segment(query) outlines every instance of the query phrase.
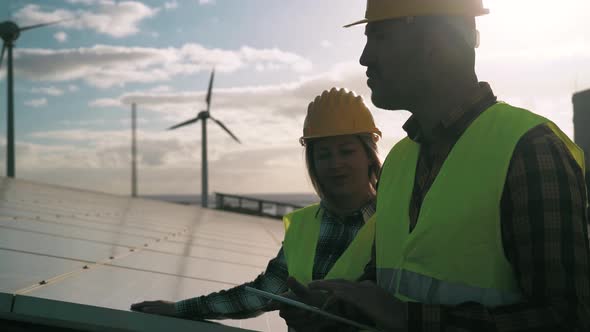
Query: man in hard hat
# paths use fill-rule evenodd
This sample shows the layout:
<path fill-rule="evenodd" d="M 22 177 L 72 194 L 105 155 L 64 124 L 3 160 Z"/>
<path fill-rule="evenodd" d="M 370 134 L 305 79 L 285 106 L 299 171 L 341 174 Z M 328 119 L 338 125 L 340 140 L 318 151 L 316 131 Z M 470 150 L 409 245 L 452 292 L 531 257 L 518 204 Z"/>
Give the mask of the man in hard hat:
<path fill-rule="evenodd" d="M 365 23 L 366 45 L 359 62 L 366 68 L 374 105 L 389 110 L 408 110 L 413 114 L 404 127 L 407 137 L 394 146 L 384 164 L 377 195 L 376 282 L 317 281 L 308 288 L 294 287 L 302 299 L 312 299 L 311 294 L 326 290 L 339 302 L 355 308 L 384 330 L 437 331 L 590 331 L 590 260 L 587 225 L 583 153 L 554 123 L 531 112 L 498 102 L 489 85 L 478 81 L 474 68 L 478 34 L 475 28 L 475 17 L 487 14 L 480 0 L 368 0 L 366 18 L 356 23 Z M 315 322 L 309 318 L 292 324 L 299 330 L 313 329 Z"/>

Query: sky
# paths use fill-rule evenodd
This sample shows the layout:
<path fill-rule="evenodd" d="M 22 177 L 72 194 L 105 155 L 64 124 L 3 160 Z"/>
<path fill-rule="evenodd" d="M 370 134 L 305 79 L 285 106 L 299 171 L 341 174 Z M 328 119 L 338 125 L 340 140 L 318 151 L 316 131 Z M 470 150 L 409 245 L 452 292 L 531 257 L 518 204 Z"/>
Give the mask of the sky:
<path fill-rule="evenodd" d="M 386 111 L 370 105 L 370 92 L 366 85 L 365 69 L 357 62 L 365 42 L 363 26 L 344 29 L 343 25 L 363 18 L 366 3 L 362 0 L 133 0 L 125 1 L 103 0 L 0 0 L 0 21 L 11 20 L 21 26 L 67 19 L 58 25 L 23 32 L 15 45 L 16 178 L 123 195 L 130 194 L 130 102 L 138 104 L 139 194 L 200 194 L 201 143 L 200 124 L 169 131 L 165 128 L 193 117 L 205 107 L 205 96 L 211 68 L 217 68 L 210 114 L 223 122 L 244 144 L 238 144 L 211 121 L 208 126 L 209 192 L 242 193 L 289 193 L 313 191 L 305 170 L 303 149 L 298 143 L 308 103 L 323 91 L 335 86 L 353 90 L 364 97 L 384 135 L 379 144 L 382 160 L 394 143 L 405 136 L 401 127 L 410 115 L 404 111 Z M 571 97 L 574 92 L 590 88 L 590 3 L 586 0 L 483 0 L 491 14 L 477 19 L 482 44 L 477 51 L 477 72 L 480 80 L 489 82 L 499 99 L 546 116 L 573 138 Z M 0 119 L 6 119 L 5 62 L 0 71 Z M 0 122 L 0 174 L 5 174 L 6 120 Z"/>

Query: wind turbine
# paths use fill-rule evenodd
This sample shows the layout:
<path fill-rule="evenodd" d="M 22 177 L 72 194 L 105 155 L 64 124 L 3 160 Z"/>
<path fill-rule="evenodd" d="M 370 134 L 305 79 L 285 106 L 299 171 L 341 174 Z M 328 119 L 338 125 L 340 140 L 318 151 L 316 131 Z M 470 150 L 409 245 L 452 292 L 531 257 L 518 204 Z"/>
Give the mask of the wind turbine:
<path fill-rule="evenodd" d="M 6 168 L 7 176 L 14 178 L 15 174 L 14 138 L 14 115 L 13 62 L 13 49 L 15 42 L 19 37 L 21 32 L 56 24 L 62 22 L 63 20 L 33 25 L 24 27 L 20 27 L 15 23 L 11 21 L 5 21 L 0 23 L 0 37 L 3 41 L 2 50 L 0 54 L 0 67 L 1 69 L 3 58 L 6 51 L 7 54 L 7 158 L 6 160 L 7 164 Z"/>
<path fill-rule="evenodd" d="M 137 197 L 137 149 L 136 134 L 137 124 L 136 119 L 137 109 L 136 104 L 134 101 L 132 104 L 131 120 L 132 138 L 131 153 L 132 157 L 131 174 L 131 191 L 132 197 Z"/>
<path fill-rule="evenodd" d="M 210 114 L 210 108 L 212 92 L 212 88 L 215 71 L 213 68 L 211 75 L 207 95 L 206 97 L 207 109 L 198 113 L 196 117 L 171 127 L 167 130 L 171 130 L 191 124 L 201 120 L 202 128 L 202 182 L 201 203 L 202 207 L 208 207 L 208 174 L 207 151 L 207 120 L 210 119 L 216 123 L 236 141 L 241 144 L 240 140 L 220 121 L 214 118 Z"/>

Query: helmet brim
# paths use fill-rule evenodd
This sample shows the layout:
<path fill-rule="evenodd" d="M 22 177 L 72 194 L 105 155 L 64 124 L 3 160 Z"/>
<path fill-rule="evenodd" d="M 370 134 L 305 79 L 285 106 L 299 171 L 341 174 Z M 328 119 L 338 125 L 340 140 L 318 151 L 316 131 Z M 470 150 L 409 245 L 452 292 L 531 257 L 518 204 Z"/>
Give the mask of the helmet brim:
<path fill-rule="evenodd" d="M 343 26 L 344 28 L 348 28 L 356 25 L 367 23 L 369 22 L 369 20 L 365 18 L 365 19 L 360 20 Z"/>
<path fill-rule="evenodd" d="M 430 13 L 426 12 L 424 13 L 417 13 L 414 15 L 386 15 L 382 17 L 366 18 L 360 20 L 343 26 L 345 28 L 367 23 L 372 22 L 381 21 L 391 19 L 397 19 L 402 17 L 413 16 L 420 16 L 443 15 L 452 15 L 450 16 L 461 15 L 458 13 L 452 13 L 454 12 L 436 14 L 438 13 Z M 468 14 L 475 17 L 487 15 L 491 12 L 486 8 L 481 8 L 476 11 Z"/>
<path fill-rule="evenodd" d="M 341 133 L 333 134 L 316 135 L 308 136 L 304 136 L 300 137 L 299 141 L 302 146 L 305 146 L 306 142 L 310 140 L 318 139 L 323 138 L 340 136 L 355 135 L 372 135 L 376 143 L 381 137 L 382 139 L 382 133 L 380 130 L 376 129 L 375 131 L 369 132 L 364 131 L 362 132 Z"/>

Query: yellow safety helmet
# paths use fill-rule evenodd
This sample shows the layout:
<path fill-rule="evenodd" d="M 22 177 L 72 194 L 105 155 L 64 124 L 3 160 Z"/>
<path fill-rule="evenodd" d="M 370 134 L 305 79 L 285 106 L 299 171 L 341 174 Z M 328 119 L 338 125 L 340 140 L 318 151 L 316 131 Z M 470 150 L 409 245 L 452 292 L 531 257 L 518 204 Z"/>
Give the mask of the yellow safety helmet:
<path fill-rule="evenodd" d="M 482 0 L 367 0 L 367 6 L 365 15 L 365 19 L 343 26 L 348 27 L 359 24 L 378 21 L 405 17 L 426 16 L 442 15 L 449 16 L 480 16 L 488 14 L 489 10 L 483 7 Z"/>
<path fill-rule="evenodd" d="M 362 97 L 356 95 L 352 92 L 345 89 L 339 89 L 334 88 L 324 91 L 321 95 L 316 97 L 309 105 L 303 128 L 303 135 L 300 139 L 300 142 L 303 146 L 308 139 L 354 134 L 372 134 L 376 142 L 382 136 L 381 131 L 376 127 L 372 116 Z"/>

